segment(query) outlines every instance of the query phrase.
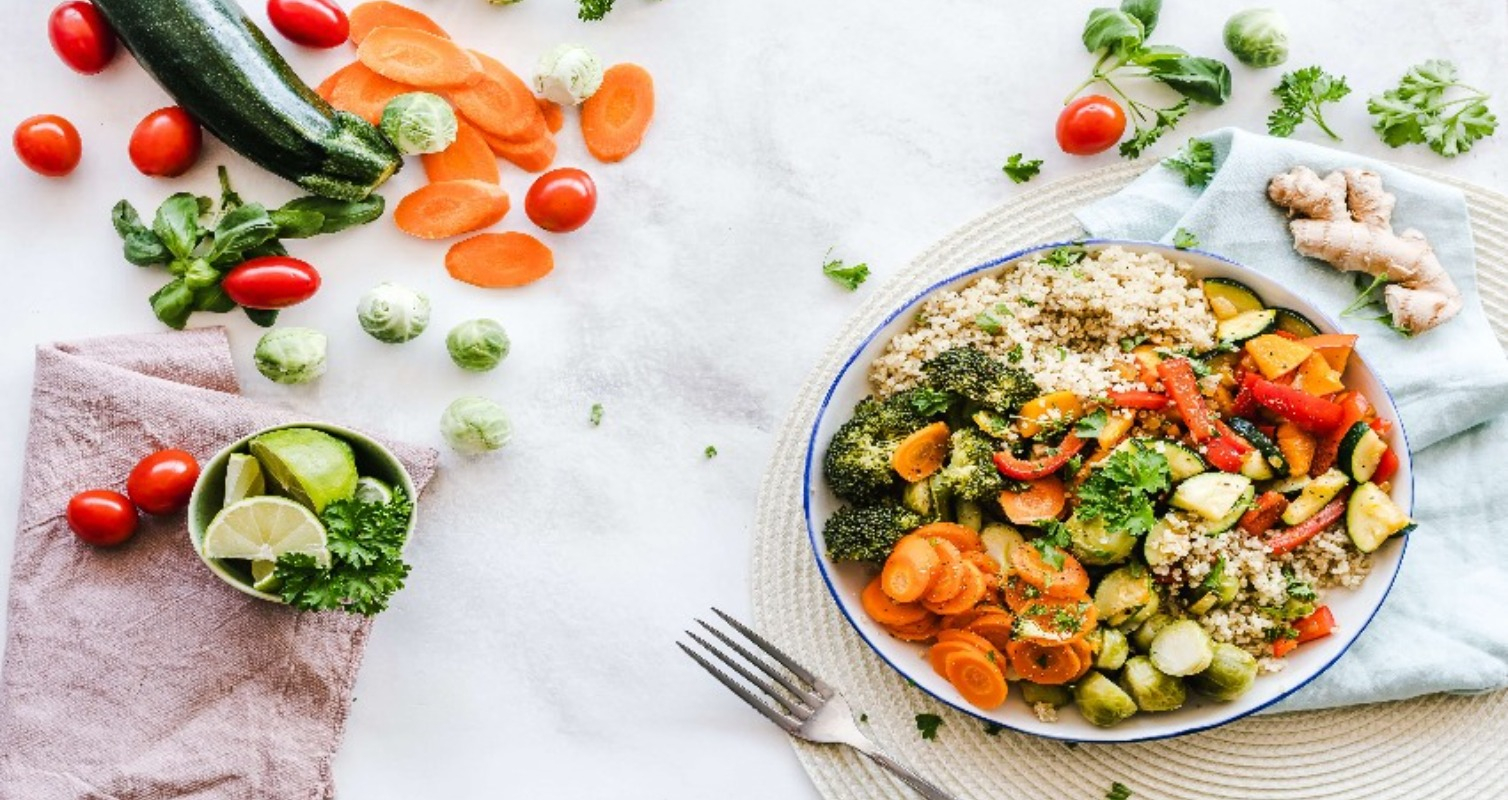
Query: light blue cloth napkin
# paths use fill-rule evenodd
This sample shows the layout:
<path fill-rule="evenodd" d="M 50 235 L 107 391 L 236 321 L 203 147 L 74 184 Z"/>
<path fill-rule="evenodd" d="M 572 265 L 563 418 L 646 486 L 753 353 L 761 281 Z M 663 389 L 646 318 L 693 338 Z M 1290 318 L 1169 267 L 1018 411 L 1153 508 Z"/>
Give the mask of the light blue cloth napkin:
<path fill-rule="evenodd" d="M 1217 172 L 1205 188 L 1189 188 L 1180 174 L 1156 166 L 1121 192 L 1082 209 L 1076 216 L 1092 237 L 1168 241 L 1179 227 L 1199 237 L 1199 247 L 1263 272 L 1301 294 L 1359 338 L 1358 348 L 1389 388 L 1399 407 L 1414 457 L 1417 530 L 1411 536 L 1401 573 L 1383 608 L 1348 653 L 1325 674 L 1272 710 L 1287 711 L 1400 699 L 1437 692 L 1475 693 L 1508 686 L 1508 418 L 1508 363 L 1488 323 L 1477 292 L 1472 233 L 1463 195 L 1457 190 L 1372 160 L 1314 145 L 1223 128 L 1201 137 L 1215 146 Z M 1466 300 L 1464 310 L 1452 320 L 1416 338 L 1405 338 L 1379 323 L 1338 315 L 1358 294 L 1352 277 L 1294 252 L 1285 214 L 1266 199 L 1269 178 L 1302 163 L 1322 176 L 1334 169 L 1361 166 L 1378 172 L 1396 198 L 1395 229 L 1416 228 L 1424 232 Z"/>

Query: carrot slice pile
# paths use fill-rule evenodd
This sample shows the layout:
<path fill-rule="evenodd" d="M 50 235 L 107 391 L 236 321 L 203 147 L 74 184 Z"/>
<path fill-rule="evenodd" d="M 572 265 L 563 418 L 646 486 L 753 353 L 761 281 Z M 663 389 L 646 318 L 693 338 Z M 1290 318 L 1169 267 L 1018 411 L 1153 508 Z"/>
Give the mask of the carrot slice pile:
<path fill-rule="evenodd" d="M 380 124 L 383 110 L 392 99 L 402 94 L 414 91 L 413 87 L 394 81 L 373 71 L 360 62 L 354 62 L 331 75 L 316 88 L 316 92 L 334 107 L 359 116 L 374 125 Z"/>
<path fill-rule="evenodd" d="M 588 151 L 601 162 L 619 162 L 638 149 L 654 114 L 655 103 L 652 77 L 642 67 L 632 64 L 617 64 L 606 71 L 599 90 L 581 105 L 581 129 Z"/>
<path fill-rule="evenodd" d="M 935 671 L 949 681 L 969 703 L 984 709 L 996 708 L 1006 700 L 1009 690 L 1005 675 L 1009 659 L 990 642 L 976 634 L 955 629 L 944 629 L 937 632 L 937 643 L 928 652 L 929 662 Z"/>
<path fill-rule="evenodd" d="M 405 28 L 423 31 L 444 38 L 450 37 L 433 19 L 422 13 L 399 4 L 383 0 L 362 3 L 351 9 L 348 15 L 349 25 L 349 36 L 352 42 L 358 45 L 374 30 L 381 27 Z"/>
<path fill-rule="evenodd" d="M 882 587 L 887 595 L 898 602 L 912 602 L 922 599 L 927 592 L 941 565 L 941 561 L 936 550 L 928 540 L 913 534 L 902 538 L 894 547 L 881 572 Z"/>
<path fill-rule="evenodd" d="M 453 245 L 446 255 L 445 264 L 450 275 L 460 281 L 486 288 L 508 288 L 522 286 L 538 280 L 551 272 L 554 265 L 553 255 L 549 248 L 532 236 L 519 232 L 480 234 Z"/>
<path fill-rule="evenodd" d="M 1057 518 L 1066 504 L 1066 490 L 1063 481 L 1055 473 L 1036 480 L 1025 482 L 1027 489 L 1019 492 L 1007 490 L 999 493 L 999 501 L 1008 520 L 1016 525 L 1026 525 L 1038 523 L 1044 519 Z"/>
<path fill-rule="evenodd" d="M 508 195 L 498 185 L 478 180 L 456 180 L 429 184 L 404 197 L 398 204 L 394 212 L 394 219 L 399 229 L 418 238 L 429 239 L 446 238 L 478 230 L 494 224 L 505 216 L 510 206 Z"/>
<path fill-rule="evenodd" d="M 392 80 L 412 86 L 431 88 L 461 87 L 472 85 L 484 78 L 482 67 L 476 58 L 447 38 L 413 28 L 379 27 L 369 33 L 357 48 L 358 59 L 371 70 Z"/>
<path fill-rule="evenodd" d="M 479 180 L 495 184 L 500 183 L 500 174 L 496 158 L 482 134 L 463 120 L 457 119 L 457 138 L 446 150 L 421 156 L 421 161 L 428 180 L 433 183 L 457 180 Z"/>
<path fill-rule="evenodd" d="M 522 141 L 510 141 L 483 133 L 483 137 L 487 145 L 493 153 L 527 172 L 533 173 L 544 172 L 553 162 L 558 148 L 554 138 L 547 134 L 535 138 Z"/>
<path fill-rule="evenodd" d="M 1047 646 L 1024 640 L 1010 642 L 1007 648 L 1010 666 L 1027 681 L 1044 685 L 1062 685 L 1076 678 L 1081 672 L 1083 665 L 1076 650 L 1069 645 Z"/>
<path fill-rule="evenodd" d="M 937 538 L 946 540 L 953 544 L 960 552 L 965 554 L 982 550 L 983 546 L 981 539 L 978 533 L 969 527 L 955 523 L 947 522 L 937 522 L 928 524 L 916 529 L 913 533 L 924 538 Z"/>
<path fill-rule="evenodd" d="M 1008 555 L 1015 572 L 1024 581 L 1040 590 L 1046 596 L 1065 599 L 1076 598 L 1087 593 L 1089 586 L 1089 576 L 1079 561 L 1069 553 L 1061 552 L 1062 567 L 1055 567 L 1047 562 L 1037 547 L 1029 543 L 1022 543 L 1013 548 Z"/>
<path fill-rule="evenodd" d="M 564 127 L 564 113 L 560 105 L 543 98 L 537 98 L 536 101 L 549 132 L 553 134 L 558 132 Z"/>
<path fill-rule="evenodd" d="M 529 141 L 548 135 L 548 129 L 535 97 L 524 81 L 498 60 L 472 50 L 471 55 L 480 63 L 482 72 L 481 79 L 471 85 L 448 92 L 450 99 L 460 114 L 483 132 L 493 137 L 511 141 Z"/>

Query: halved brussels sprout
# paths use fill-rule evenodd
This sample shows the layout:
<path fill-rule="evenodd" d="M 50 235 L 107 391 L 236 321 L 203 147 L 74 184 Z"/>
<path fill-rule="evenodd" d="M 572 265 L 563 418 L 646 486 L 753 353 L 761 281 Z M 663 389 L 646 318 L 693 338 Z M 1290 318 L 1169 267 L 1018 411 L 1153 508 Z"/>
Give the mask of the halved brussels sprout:
<path fill-rule="evenodd" d="M 1150 602 L 1155 594 L 1152 578 L 1148 570 L 1138 564 L 1132 564 L 1115 570 L 1102 578 L 1094 593 L 1094 602 L 1099 619 L 1112 626 L 1121 624 Z"/>
<path fill-rule="evenodd" d="M 1112 681 L 1099 672 L 1090 671 L 1074 686 L 1074 701 L 1081 715 L 1092 724 L 1102 727 L 1110 727 L 1134 715 L 1138 710 L 1135 700 Z"/>
<path fill-rule="evenodd" d="M 1126 660 L 1121 673 L 1119 684 L 1133 699 L 1140 710 L 1149 712 L 1177 710 L 1186 701 L 1186 690 L 1182 681 L 1159 670 L 1147 656 L 1136 656 Z"/>
<path fill-rule="evenodd" d="M 1166 614 L 1157 613 L 1147 619 L 1129 635 L 1130 644 L 1138 651 L 1145 654 L 1149 652 L 1153 641 L 1158 633 L 1165 627 L 1173 623 L 1174 618 Z"/>
<path fill-rule="evenodd" d="M 1212 662 L 1205 670 L 1189 678 L 1190 686 L 1201 694 L 1217 701 L 1227 701 L 1234 700 L 1251 688 L 1258 674 L 1258 663 L 1255 657 L 1238 647 L 1228 643 L 1218 643 L 1214 645 Z"/>
<path fill-rule="evenodd" d="M 1116 670 L 1122 668 L 1129 655 L 1129 645 L 1127 637 L 1120 631 L 1114 628 L 1104 627 L 1096 630 L 1100 635 L 1100 644 L 1094 660 L 1094 668 L 1109 670 Z"/>
<path fill-rule="evenodd" d="M 1188 619 L 1176 621 L 1162 628 L 1153 638 L 1149 652 L 1152 663 L 1161 671 L 1174 676 L 1186 676 L 1202 672 L 1211 664 L 1213 657 L 1213 643 L 1209 635 L 1198 622 Z"/>
<path fill-rule="evenodd" d="M 1055 707 L 1062 707 L 1072 702 L 1072 695 L 1067 687 L 1059 685 L 1046 685 L 1036 684 L 1029 681 L 1021 681 L 1019 685 L 1021 690 L 1021 696 L 1028 705 L 1035 705 L 1039 703 L 1046 703 Z"/>
<path fill-rule="evenodd" d="M 1108 530 L 1102 518 L 1085 519 L 1074 513 L 1066 523 L 1070 535 L 1073 554 L 1084 564 L 1102 566 L 1119 563 L 1129 557 L 1136 547 L 1138 539 L 1128 532 Z"/>

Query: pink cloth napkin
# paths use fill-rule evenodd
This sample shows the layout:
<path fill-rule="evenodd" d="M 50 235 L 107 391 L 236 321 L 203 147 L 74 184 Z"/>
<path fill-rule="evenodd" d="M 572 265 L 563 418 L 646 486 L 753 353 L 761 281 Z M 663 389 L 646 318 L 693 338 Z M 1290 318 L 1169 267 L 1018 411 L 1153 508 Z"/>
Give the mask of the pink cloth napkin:
<path fill-rule="evenodd" d="M 334 796 L 330 765 L 340 741 L 371 620 L 341 613 L 304 613 L 249 597 L 224 584 L 203 566 L 189 543 L 183 515 L 144 519 L 134 539 L 118 549 L 102 550 L 80 543 L 68 530 L 62 512 L 73 493 L 90 488 L 120 488 L 136 460 L 166 446 L 187 449 L 203 462 L 231 441 L 256 429 L 299 419 L 289 410 L 259 405 L 240 397 L 223 328 L 100 339 L 39 347 L 9 600 L 8 637 L 0 680 L 0 800 L 160 800 L 164 798 L 318 800 Z M 421 489 L 433 476 L 437 453 L 428 449 L 387 442 Z"/>

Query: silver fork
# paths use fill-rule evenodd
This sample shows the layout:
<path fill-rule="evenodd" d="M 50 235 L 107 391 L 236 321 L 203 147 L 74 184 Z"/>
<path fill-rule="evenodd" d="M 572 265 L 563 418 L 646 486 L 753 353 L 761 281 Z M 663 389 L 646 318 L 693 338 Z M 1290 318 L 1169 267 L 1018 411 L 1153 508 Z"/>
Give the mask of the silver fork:
<path fill-rule="evenodd" d="M 858 728 L 849 705 L 839 692 L 807 670 L 747 626 L 714 607 L 712 612 L 786 669 L 782 672 L 721 631 L 700 619 L 695 621 L 737 657 L 729 655 L 721 648 L 694 632 L 687 630 L 686 634 L 714 657 L 766 695 L 768 701 L 762 700 L 746 686 L 731 677 L 698 652 L 678 641 L 676 645 L 732 691 L 790 735 L 810 742 L 842 744 L 853 748 L 893 774 L 928 800 L 958 800 L 954 796 L 921 777 L 886 754 Z M 750 665 L 769 678 L 761 678 L 745 665 Z"/>

